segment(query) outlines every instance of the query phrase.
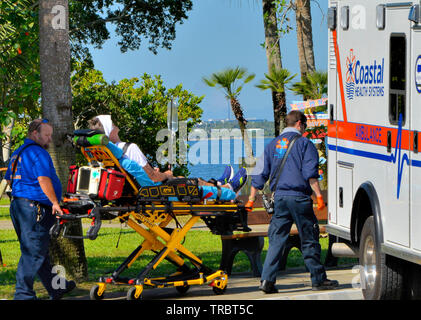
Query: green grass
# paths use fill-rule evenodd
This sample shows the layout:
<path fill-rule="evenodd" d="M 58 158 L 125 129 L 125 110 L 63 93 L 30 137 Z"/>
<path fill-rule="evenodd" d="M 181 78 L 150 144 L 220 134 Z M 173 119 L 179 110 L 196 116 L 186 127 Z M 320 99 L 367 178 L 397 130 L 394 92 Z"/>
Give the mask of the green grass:
<path fill-rule="evenodd" d="M 0 220 L 9 220 L 10 218 L 9 209 L 10 201 L 8 197 L 6 196 L 1 198 L 0 199 Z"/>
<path fill-rule="evenodd" d="M 100 276 L 106 275 L 115 270 L 124 260 L 142 241 L 141 237 L 130 228 L 102 228 L 97 239 L 93 241 L 85 239 L 85 249 L 88 265 L 89 280 L 78 284 L 78 289 L 73 292 L 72 296 L 87 296 L 92 285 L 97 281 Z M 5 266 L 0 267 L 0 299 L 13 299 L 15 275 L 20 254 L 19 244 L 14 230 L 0 230 L 0 248 Z M 215 270 L 219 268 L 221 253 L 221 242 L 219 236 L 213 235 L 207 231 L 190 231 L 185 238 L 184 246 L 193 253 L 203 260 L 208 267 Z M 130 267 L 121 276 L 134 277 L 150 262 L 154 255 L 151 251 L 147 251 Z M 235 258 L 232 272 L 243 272 L 250 271 L 250 265 L 245 254 L 241 251 Z M 287 268 L 299 267 L 303 266 L 303 260 L 300 252 L 294 248 L 288 256 Z M 171 274 L 176 268 L 165 260 L 148 276 L 162 276 Z M 48 298 L 45 290 L 39 281 L 35 281 L 34 288 L 39 298 Z M 328 238 L 320 238 L 322 249 L 322 262 L 327 254 Z M 127 291 L 127 286 L 111 286 L 106 292 L 121 291 Z M 340 259 L 340 264 L 356 263 L 354 259 Z M 262 259 L 264 259 L 268 245 L 268 241 L 266 237 Z M 117 248 L 116 245 L 120 235 L 120 240 Z"/>
<path fill-rule="evenodd" d="M 0 205 L 10 205 L 10 201 L 8 197 L 6 196 L 4 196 L 0 198 Z"/>
<path fill-rule="evenodd" d="M 0 220 L 10 220 L 10 218 L 9 207 L 0 207 Z"/>

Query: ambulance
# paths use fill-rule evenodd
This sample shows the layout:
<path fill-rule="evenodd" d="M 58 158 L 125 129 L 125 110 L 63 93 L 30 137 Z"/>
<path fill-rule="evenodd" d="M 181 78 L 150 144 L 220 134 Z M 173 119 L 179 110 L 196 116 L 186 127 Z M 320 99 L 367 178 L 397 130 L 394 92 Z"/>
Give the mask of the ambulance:
<path fill-rule="evenodd" d="M 328 233 L 338 241 L 331 248 L 334 256 L 353 256 L 359 259 L 360 286 L 365 299 L 421 299 L 421 48 L 421 1 L 404 2 L 384 0 L 329 0 L 328 15 L 329 42 L 328 81 L 328 107 L 329 119 L 327 143 L 328 165 Z"/>

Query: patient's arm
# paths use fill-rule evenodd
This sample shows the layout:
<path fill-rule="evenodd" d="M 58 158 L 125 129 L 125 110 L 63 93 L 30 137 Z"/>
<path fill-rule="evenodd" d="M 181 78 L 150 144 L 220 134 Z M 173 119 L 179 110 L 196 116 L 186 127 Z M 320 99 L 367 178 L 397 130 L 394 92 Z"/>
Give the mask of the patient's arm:
<path fill-rule="evenodd" d="M 171 171 L 169 171 L 169 170 L 163 173 L 154 169 L 148 164 L 146 164 L 143 168 L 143 169 L 147 174 L 150 179 L 154 182 L 158 182 L 166 180 L 170 178 L 173 178 L 173 175 Z"/>

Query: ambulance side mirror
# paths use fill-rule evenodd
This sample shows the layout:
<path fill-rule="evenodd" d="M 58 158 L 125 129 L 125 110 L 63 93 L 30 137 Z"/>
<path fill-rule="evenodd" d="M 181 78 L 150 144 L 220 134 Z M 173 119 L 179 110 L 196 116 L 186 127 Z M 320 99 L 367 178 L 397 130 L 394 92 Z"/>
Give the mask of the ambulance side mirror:
<path fill-rule="evenodd" d="M 420 11 L 420 6 L 421 5 L 417 4 L 411 7 L 409 14 L 408 19 L 416 24 L 418 24 L 421 22 L 420 19 L 421 16 Z"/>

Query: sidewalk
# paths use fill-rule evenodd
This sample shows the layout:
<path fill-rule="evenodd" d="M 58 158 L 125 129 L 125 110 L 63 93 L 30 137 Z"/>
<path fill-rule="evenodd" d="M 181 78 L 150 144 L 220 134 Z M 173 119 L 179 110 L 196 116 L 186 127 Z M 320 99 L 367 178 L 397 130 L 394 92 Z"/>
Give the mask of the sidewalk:
<path fill-rule="evenodd" d="M 304 268 L 293 268 L 280 272 L 277 278 L 277 285 L 279 292 L 275 294 L 265 294 L 258 289 L 260 282 L 260 278 L 252 277 L 249 272 L 245 273 L 235 273 L 230 276 L 228 280 L 228 287 L 223 295 L 215 295 L 212 289 L 209 285 L 191 286 L 189 290 L 184 296 L 180 296 L 177 292 L 175 288 L 145 288 L 142 294 L 143 300 L 167 300 L 188 301 L 192 300 L 201 301 L 205 301 L 222 300 L 227 301 L 250 300 L 362 300 L 363 297 L 360 289 L 353 288 L 352 284 L 355 279 L 359 280 L 358 273 L 352 273 L 352 266 L 347 266 L 327 270 L 328 277 L 339 281 L 340 284 L 337 290 L 321 291 L 312 291 L 309 275 Z M 105 292 L 104 300 L 126 300 L 126 293 L 129 288 L 127 285 L 127 290 L 119 293 L 109 293 Z M 64 299 L 68 300 L 89 300 L 89 296 L 82 296 L 78 297 L 70 297 Z"/>

